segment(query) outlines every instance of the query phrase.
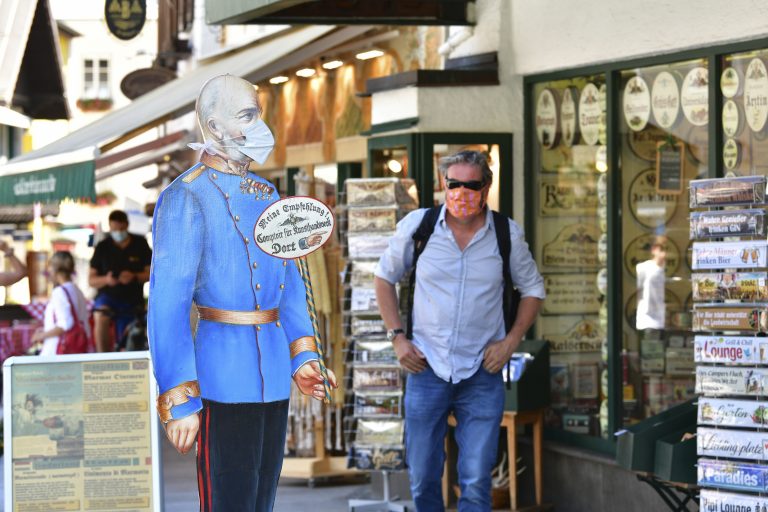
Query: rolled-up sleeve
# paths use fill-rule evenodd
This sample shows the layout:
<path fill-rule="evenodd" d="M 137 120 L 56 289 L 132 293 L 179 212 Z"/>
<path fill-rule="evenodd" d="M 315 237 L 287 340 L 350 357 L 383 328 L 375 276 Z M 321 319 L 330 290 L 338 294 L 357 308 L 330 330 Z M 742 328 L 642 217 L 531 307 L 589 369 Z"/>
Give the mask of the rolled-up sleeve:
<path fill-rule="evenodd" d="M 413 252 L 414 246 L 412 237 L 424 216 L 427 209 L 420 209 L 412 212 L 405 216 L 397 225 L 395 235 L 388 241 L 388 246 L 380 258 L 374 275 L 392 284 L 399 282 L 407 271 L 411 269 L 413 257 Z"/>
<path fill-rule="evenodd" d="M 510 267 L 510 274 L 514 285 L 518 290 L 523 298 L 528 297 L 535 297 L 543 300 L 546 296 L 544 281 L 533 258 L 528 245 L 524 238 L 524 233 L 515 221 L 509 220 L 511 244 Z"/>

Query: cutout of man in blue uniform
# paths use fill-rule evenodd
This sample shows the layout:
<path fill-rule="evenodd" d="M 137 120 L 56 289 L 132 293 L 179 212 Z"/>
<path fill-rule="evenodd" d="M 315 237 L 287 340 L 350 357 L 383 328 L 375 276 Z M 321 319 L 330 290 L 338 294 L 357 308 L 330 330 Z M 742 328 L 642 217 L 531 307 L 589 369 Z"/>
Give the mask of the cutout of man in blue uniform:
<path fill-rule="evenodd" d="M 169 439 L 182 455 L 197 442 L 198 484 L 202 512 L 271 511 L 283 458 L 291 379 L 303 393 L 322 400 L 324 393 L 313 331 L 307 308 L 304 285 L 294 261 L 281 260 L 263 253 L 252 240 L 254 225 L 264 209 L 279 198 L 274 185 L 248 171 L 251 160 L 264 163 L 275 141 L 260 116 L 261 110 L 256 91 L 249 82 L 230 75 L 214 77 L 203 86 L 197 101 L 198 120 L 204 137 L 200 161 L 172 183 L 158 197 L 153 223 L 154 254 L 151 268 L 148 323 L 151 354 L 160 391 L 157 408 Z M 200 317 L 195 335 L 191 330 L 189 317 L 193 301 Z M 329 371 L 330 384 L 335 387 L 335 376 Z"/>

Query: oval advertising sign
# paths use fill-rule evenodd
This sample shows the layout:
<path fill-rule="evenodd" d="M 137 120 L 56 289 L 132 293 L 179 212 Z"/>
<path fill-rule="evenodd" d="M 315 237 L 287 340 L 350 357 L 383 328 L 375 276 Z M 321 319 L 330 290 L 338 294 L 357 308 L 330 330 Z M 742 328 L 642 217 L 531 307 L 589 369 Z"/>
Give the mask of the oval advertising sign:
<path fill-rule="evenodd" d="M 293 196 L 277 201 L 264 210 L 254 226 L 254 239 L 258 247 L 267 254 L 283 259 L 293 259 L 306 256 L 318 249 L 330 239 L 335 225 L 334 215 L 326 204 L 314 198 L 299 196 Z"/>

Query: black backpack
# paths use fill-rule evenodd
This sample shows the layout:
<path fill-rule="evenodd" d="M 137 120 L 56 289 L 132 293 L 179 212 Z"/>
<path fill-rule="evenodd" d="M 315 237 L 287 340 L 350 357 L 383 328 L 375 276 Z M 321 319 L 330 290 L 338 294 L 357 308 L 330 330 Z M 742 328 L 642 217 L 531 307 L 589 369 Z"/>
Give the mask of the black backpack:
<path fill-rule="evenodd" d="M 505 326 L 505 333 L 509 332 L 517 316 L 517 311 L 521 296 L 518 290 L 514 287 L 509 270 L 511 246 L 508 217 L 496 211 L 492 211 L 494 225 L 499 251 L 502 258 L 502 268 L 504 285 L 503 296 L 503 307 Z M 424 250 L 437 222 L 442 206 L 435 206 L 427 210 L 420 224 L 412 236 L 414 247 L 412 269 L 409 280 L 407 329 L 406 333 L 407 339 L 412 339 L 413 321 L 412 313 L 415 284 L 415 277 L 418 258 Z M 511 385 L 508 379 L 507 386 Z M 506 371 L 509 372 L 509 364 Z"/>

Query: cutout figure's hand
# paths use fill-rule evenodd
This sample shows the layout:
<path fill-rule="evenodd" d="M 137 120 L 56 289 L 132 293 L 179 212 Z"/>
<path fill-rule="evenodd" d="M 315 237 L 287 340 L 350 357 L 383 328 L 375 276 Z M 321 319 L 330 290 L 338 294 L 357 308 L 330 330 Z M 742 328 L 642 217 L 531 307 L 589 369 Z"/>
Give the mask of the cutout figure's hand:
<path fill-rule="evenodd" d="M 323 380 L 319 365 L 317 361 L 311 361 L 301 366 L 294 375 L 293 379 L 299 389 L 303 394 L 311 396 L 316 399 L 321 400 L 325 399 L 325 393 L 323 385 Z M 329 383 L 332 389 L 338 388 L 336 376 L 331 369 L 326 368 L 328 376 Z"/>
<path fill-rule="evenodd" d="M 195 442 L 199 428 L 200 423 L 198 414 L 192 414 L 183 418 L 168 421 L 165 425 L 166 434 L 169 440 L 179 453 L 183 455 L 189 452 Z"/>

